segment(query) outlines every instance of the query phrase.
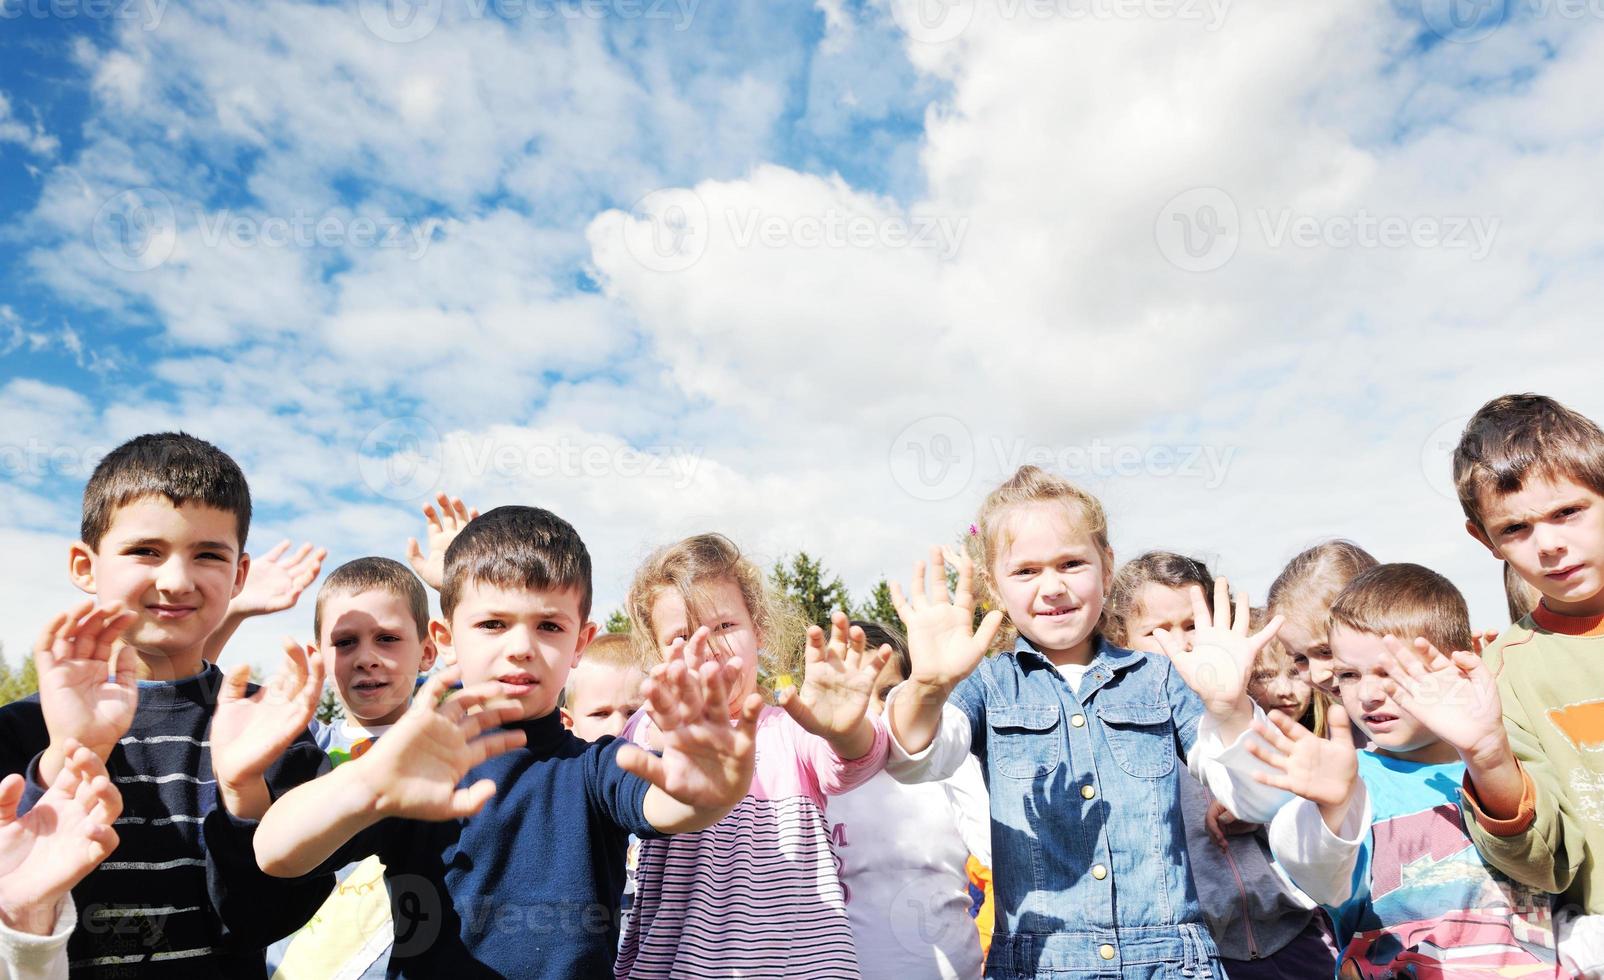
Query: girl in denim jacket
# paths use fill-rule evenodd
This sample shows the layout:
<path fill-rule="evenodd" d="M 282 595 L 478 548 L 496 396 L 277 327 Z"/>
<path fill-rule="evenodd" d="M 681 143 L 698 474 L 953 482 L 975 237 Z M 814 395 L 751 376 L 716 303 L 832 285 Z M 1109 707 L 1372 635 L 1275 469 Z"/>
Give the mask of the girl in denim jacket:
<path fill-rule="evenodd" d="M 1248 671 L 1281 624 L 1278 618 L 1250 637 L 1246 596 L 1232 613 L 1224 579 L 1218 581 L 1216 621 L 1198 591 L 1193 594 L 1195 630 L 1192 643 L 1159 629 L 1169 657 L 1132 652 L 1107 643 L 1100 630 L 1114 563 L 1102 507 L 1093 496 L 1034 467 L 1024 467 L 986 499 L 972 536 L 985 589 L 996 608 L 974 626 L 973 561 L 957 557 L 957 596 L 948 596 L 940 549 L 915 566 L 912 596 L 893 585 L 893 598 L 908 629 L 913 675 L 889 697 L 886 712 L 893 739 L 889 771 L 906 782 L 945 778 L 972 752 L 979 758 L 990 792 L 997 921 L 986 977 L 1117 977 L 1123 980 L 1219 980 L 1223 977 L 1190 872 L 1176 765 L 1179 756 L 1231 811 L 1246 820 L 1267 821 L 1287 796 L 1245 777 L 1258 765 L 1240 744 L 1257 710 L 1245 693 Z M 1018 634 L 1011 650 L 986 657 L 1005 622 Z"/>

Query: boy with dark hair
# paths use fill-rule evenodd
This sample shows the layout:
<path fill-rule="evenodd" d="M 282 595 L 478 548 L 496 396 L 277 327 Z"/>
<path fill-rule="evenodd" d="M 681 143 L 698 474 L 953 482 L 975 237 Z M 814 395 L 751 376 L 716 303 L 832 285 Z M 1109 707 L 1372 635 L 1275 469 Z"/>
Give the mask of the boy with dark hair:
<path fill-rule="evenodd" d="M 1445 578 L 1416 564 L 1384 564 L 1358 575 L 1337 597 L 1331 609 L 1329 635 L 1340 703 L 1332 706 L 1331 739 L 1321 739 L 1278 712 L 1271 715 L 1274 726 L 1254 723 L 1269 746 L 1250 743 L 1248 751 L 1277 771 L 1257 778 L 1303 798 L 1282 808 L 1271 823 L 1270 840 L 1276 859 L 1300 888 L 1329 909 L 1343 953 L 1340 976 L 1360 978 L 1411 976 L 1566 976 L 1557 963 L 1549 896 L 1510 879 L 1484 862 L 1471 842 L 1458 790 L 1466 768 L 1455 746 L 1466 717 L 1487 710 L 1497 720 L 1497 700 L 1433 686 L 1430 673 L 1446 664 L 1475 664 L 1468 614 L 1461 594 Z M 1355 754 L 1350 718 L 1374 747 Z M 1399 637 L 1420 637 L 1407 647 Z"/>
<path fill-rule="evenodd" d="M 26 774 L 25 811 L 57 780 L 67 745 L 81 744 L 102 760 L 125 801 L 117 850 L 73 890 L 80 922 L 68 945 L 75 977 L 265 977 L 264 946 L 301 925 L 327 893 L 331 878 L 279 883 L 262 874 L 250 860 L 250 828 L 234 818 L 259 818 L 274 795 L 315 775 L 324 761 L 306 730 L 321 690 L 322 671 L 299 646 L 289 647 L 290 668 L 263 691 L 248 684 L 249 664 L 239 664 L 226 675 L 205 659 L 205 647 L 247 574 L 246 538 L 252 506 L 246 480 L 233 460 L 210 444 L 180 432 L 140 436 L 106 455 L 84 490 L 82 538 L 70 548 L 69 570 L 74 583 L 97 601 L 57 617 L 46 636 L 68 636 L 97 622 L 103 641 L 90 650 L 64 642 L 40 641 L 38 695 L 0 709 L 0 772 Z"/>
<path fill-rule="evenodd" d="M 431 680 L 398 723 L 365 754 L 277 801 L 257 831 L 256 855 L 269 873 L 294 875 L 375 853 L 384 861 L 396 928 L 391 977 L 612 976 L 627 835 L 657 836 L 706 828 L 729 812 L 750 786 L 759 697 L 748 699 L 735 726 L 729 724 L 727 690 L 740 665 L 718 663 L 706 654 L 707 630 L 699 630 L 648 681 L 648 709 L 667 734 L 661 758 L 609 737 L 587 744 L 563 728 L 555 706 L 564 681 L 598 628 L 590 621 L 591 573 L 588 551 L 572 527 L 552 513 L 531 507 L 500 507 L 470 522 L 444 554 L 442 617 L 429 626 L 434 643 L 456 666 Z M 445 686 L 459 674 L 466 687 L 449 698 Z M 483 734 L 501 723 L 507 731 Z"/>

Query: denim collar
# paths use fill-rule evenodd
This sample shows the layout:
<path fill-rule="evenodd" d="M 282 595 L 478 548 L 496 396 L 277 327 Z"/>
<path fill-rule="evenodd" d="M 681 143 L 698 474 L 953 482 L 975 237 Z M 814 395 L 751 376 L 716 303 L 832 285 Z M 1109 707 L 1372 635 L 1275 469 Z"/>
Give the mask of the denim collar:
<path fill-rule="evenodd" d="M 1084 695 L 1088 695 L 1120 673 L 1135 666 L 1143 660 L 1142 654 L 1110 644 L 1101 633 L 1095 635 L 1095 652 L 1082 682 Z M 1016 640 L 1014 651 L 1015 657 L 1021 671 L 1028 675 L 1034 671 L 1044 669 L 1057 673 L 1059 669 L 1022 634 Z"/>

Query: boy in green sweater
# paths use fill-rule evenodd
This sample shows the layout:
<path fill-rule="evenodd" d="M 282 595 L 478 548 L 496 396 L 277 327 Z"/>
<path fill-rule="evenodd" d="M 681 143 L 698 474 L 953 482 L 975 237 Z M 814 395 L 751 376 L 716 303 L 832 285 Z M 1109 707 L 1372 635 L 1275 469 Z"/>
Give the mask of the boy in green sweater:
<path fill-rule="evenodd" d="M 1455 654 L 1452 670 L 1471 680 L 1487 703 L 1495 680 L 1503 724 L 1486 712 L 1466 712 L 1485 719 L 1475 737 L 1462 740 L 1461 754 L 1467 766 L 1463 795 L 1471 836 L 1488 862 L 1524 884 L 1563 895 L 1565 905 L 1556 915 L 1561 952 L 1589 975 L 1604 968 L 1604 803 L 1604 432 L 1592 421 L 1547 397 L 1524 393 L 1488 401 L 1470 420 L 1453 457 L 1453 472 L 1469 533 L 1542 595 L 1539 604 L 1484 652 L 1482 662 Z"/>

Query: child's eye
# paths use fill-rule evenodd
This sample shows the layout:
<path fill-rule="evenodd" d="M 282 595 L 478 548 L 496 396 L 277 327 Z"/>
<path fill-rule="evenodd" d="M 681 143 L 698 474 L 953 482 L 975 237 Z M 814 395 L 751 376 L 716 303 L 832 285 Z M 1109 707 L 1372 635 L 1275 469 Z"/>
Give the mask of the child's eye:
<path fill-rule="evenodd" d="M 497 630 L 505 628 L 503 621 L 496 619 L 487 619 L 476 624 L 476 628 L 487 630 Z"/>
<path fill-rule="evenodd" d="M 355 641 L 351 638 L 342 638 L 334 640 L 333 644 L 336 649 L 344 648 L 353 645 Z"/>
<path fill-rule="evenodd" d="M 1309 661 L 1307 657 L 1303 655 L 1298 655 L 1293 657 L 1293 664 L 1299 668 L 1307 668 Z"/>
<path fill-rule="evenodd" d="M 736 628 L 736 624 L 732 622 L 721 622 L 715 631 L 721 633 Z"/>
<path fill-rule="evenodd" d="M 211 560 L 224 561 L 228 560 L 225 556 L 212 552 L 203 552 L 198 557 L 202 559 L 207 559 Z"/>
<path fill-rule="evenodd" d="M 156 550 L 148 547 L 136 547 L 125 550 L 124 554 L 128 555 L 144 557 L 153 556 L 157 555 Z"/>
<path fill-rule="evenodd" d="M 385 643 L 391 643 L 400 642 L 401 637 L 391 634 L 385 634 L 378 637 L 379 641 Z"/>
<path fill-rule="evenodd" d="M 539 629 L 546 632 L 562 632 L 563 628 L 561 624 L 550 621 L 545 621 L 540 624 Z"/>
<path fill-rule="evenodd" d="M 1195 622 L 1188 620 L 1182 627 L 1182 632 L 1195 632 L 1196 628 Z"/>
<path fill-rule="evenodd" d="M 1037 573 L 1038 569 L 1031 567 L 1022 567 L 1017 569 L 1012 573 L 1014 577 L 1028 577 Z"/>
<path fill-rule="evenodd" d="M 1506 536 L 1512 535 L 1524 530 L 1527 525 L 1520 523 L 1505 526 L 1499 534 Z"/>
<path fill-rule="evenodd" d="M 605 710 L 596 710 L 589 713 L 589 717 L 599 719 L 608 717 L 611 713 L 611 711 Z"/>

